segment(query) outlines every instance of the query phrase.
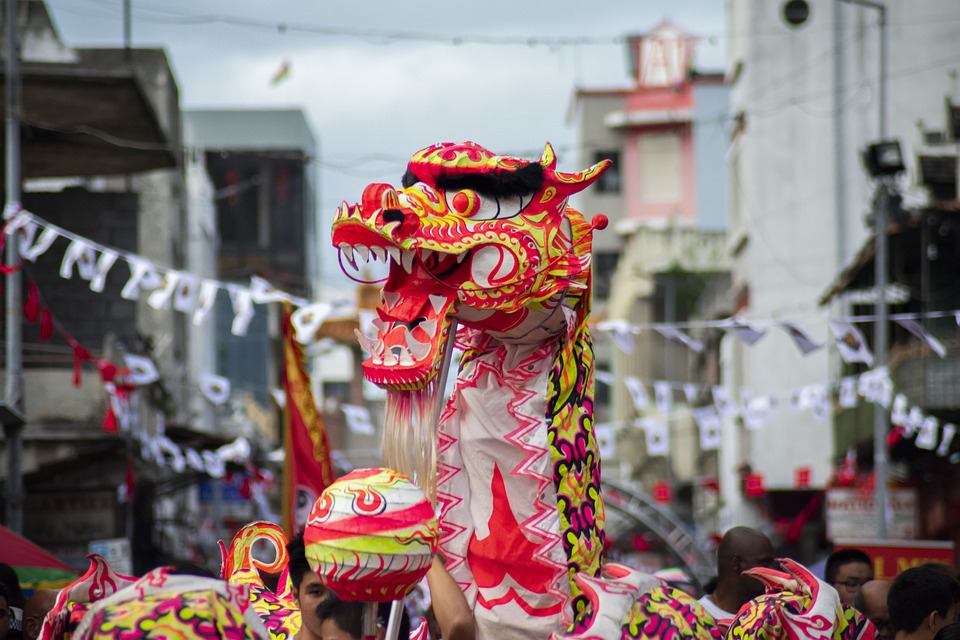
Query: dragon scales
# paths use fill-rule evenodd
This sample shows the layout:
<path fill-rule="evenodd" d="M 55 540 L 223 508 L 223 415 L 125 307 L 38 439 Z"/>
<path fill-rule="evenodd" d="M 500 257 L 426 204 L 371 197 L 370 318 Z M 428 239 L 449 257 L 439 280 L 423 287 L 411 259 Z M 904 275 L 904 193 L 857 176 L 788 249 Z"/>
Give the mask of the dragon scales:
<path fill-rule="evenodd" d="M 474 143 L 434 145 L 414 154 L 399 190 L 385 184 L 369 184 L 357 206 L 341 205 L 331 232 L 343 260 L 355 267 L 357 258 L 389 260 L 391 270 L 382 290 L 375 339 L 357 335 L 370 356 L 362 365 L 366 378 L 388 390 L 385 456 L 404 442 L 426 446 L 426 455 L 399 454 L 396 462 L 419 481 L 439 505 L 443 552 L 448 568 L 472 604 L 481 638 L 546 638 L 582 614 L 587 601 L 573 577 L 599 574 L 604 514 L 600 493 L 600 463 L 592 428 L 593 357 L 588 327 L 592 230 L 606 226 L 606 218 L 598 215 L 591 224 L 566 201 L 596 180 L 610 163 L 605 161 L 579 173 L 558 173 L 553 150 L 548 144 L 539 162 L 495 155 Z M 435 427 L 430 409 L 451 339 L 463 350 L 454 391 Z M 427 434 L 409 435 L 412 420 Z M 436 438 L 436 456 L 426 442 Z"/>

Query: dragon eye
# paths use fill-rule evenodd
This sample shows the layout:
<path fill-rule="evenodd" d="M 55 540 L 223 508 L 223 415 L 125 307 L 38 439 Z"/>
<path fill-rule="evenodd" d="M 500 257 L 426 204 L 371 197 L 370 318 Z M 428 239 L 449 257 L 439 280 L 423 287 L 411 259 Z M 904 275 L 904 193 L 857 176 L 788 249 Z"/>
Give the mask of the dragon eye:
<path fill-rule="evenodd" d="M 477 220 L 487 220 L 512 218 L 521 212 L 531 201 L 531 196 L 507 196 L 499 198 L 491 196 L 483 196 L 475 191 L 468 189 L 446 194 L 446 200 L 449 208 L 460 216 Z"/>
<path fill-rule="evenodd" d="M 472 190 L 466 189 L 457 192 L 451 196 L 448 196 L 448 203 L 451 209 L 461 216 L 466 217 L 472 217 L 481 209 L 481 199 L 479 194 Z"/>

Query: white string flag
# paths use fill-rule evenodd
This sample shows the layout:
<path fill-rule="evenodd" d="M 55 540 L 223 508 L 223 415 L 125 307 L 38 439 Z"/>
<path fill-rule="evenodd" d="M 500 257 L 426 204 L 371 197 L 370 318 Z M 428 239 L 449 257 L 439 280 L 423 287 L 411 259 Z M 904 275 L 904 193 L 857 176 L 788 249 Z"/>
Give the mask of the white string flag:
<path fill-rule="evenodd" d="M 652 327 L 664 337 L 678 341 L 697 353 L 702 353 L 705 349 L 703 342 L 693 339 L 672 325 L 662 324 L 656 324 Z"/>
<path fill-rule="evenodd" d="M 854 324 L 850 322 L 837 320 L 830 320 L 829 325 L 834 336 L 841 357 L 846 363 L 861 362 L 869 367 L 873 366 L 874 358 L 867 346 L 864 336 Z"/>
<path fill-rule="evenodd" d="M 164 275 L 159 286 L 148 295 L 147 304 L 153 308 L 159 310 L 168 308 L 173 295 L 176 290 L 180 276 L 180 272 L 171 270 Z"/>
<path fill-rule="evenodd" d="M 708 407 L 693 410 L 693 417 L 699 429 L 700 435 L 700 448 L 704 451 L 715 450 L 719 449 L 721 443 L 722 423 L 720 416 L 715 409 Z"/>
<path fill-rule="evenodd" d="M 21 243 L 21 254 L 24 259 L 29 261 L 34 262 L 44 253 L 48 250 L 59 236 L 55 230 L 50 228 L 45 228 L 36 242 L 25 251 L 23 249 L 23 243 Z"/>
<path fill-rule="evenodd" d="M 186 314 L 192 314 L 195 310 L 197 302 L 198 288 L 198 278 L 186 272 L 180 272 L 173 299 L 173 308 L 176 310 Z"/>
<path fill-rule="evenodd" d="M 915 439 L 915 446 L 927 450 L 934 450 L 937 446 L 939 420 L 932 416 L 927 416 L 922 422 Z"/>
<path fill-rule="evenodd" d="M 909 319 L 895 319 L 896 322 L 915 336 L 928 345 L 928 347 L 942 359 L 946 357 L 947 351 L 944 345 L 924 328 L 920 323 L 915 320 Z"/>
<path fill-rule="evenodd" d="M 127 260 L 129 265 L 131 274 L 127 282 L 121 292 L 121 297 L 128 300 L 135 300 L 140 296 L 141 288 L 149 290 L 153 289 L 159 286 L 163 280 L 161 276 L 157 273 L 152 263 L 145 259 L 131 255 Z"/>
<path fill-rule="evenodd" d="M 947 423 L 943 427 L 943 435 L 939 446 L 937 450 L 937 456 L 945 457 L 949 452 L 950 446 L 957 431 L 955 424 Z"/>
<path fill-rule="evenodd" d="M 624 380 L 625 385 L 630 393 L 634 406 L 637 412 L 643 412 L 649 404 L 649 397 L 646 389 L 642 381 L 632 376 L 627 376 Z"/>
<path fill-rule="evenodd" d="M 231 390 L 231 384 L 228 378 L 208 373 L 200 374 L 200 388 L 204 396 L 212 403 L 216 405 L 222 405 L 229 399 Z"/>
<path fill-rule="evenodd" d="M 664 415 L 668 415 L 672 408 L 672 385 L 668 382 L 659 381 L 654 382 L 655 400 L 658 411 Z"/>
<path fill-rule="evenodd" d="M 192 322 L 196 326 L 200 326 L 213 308 L 219 288 L 217 281 L 203 280 L 201 284 L 197 297 L 197 302 L 193 312 Z"/>
<path fill-rule="evenodd" d="M 85 280 L 90 280 L 94 277 L 95 261 L 95 253 L 93 247 L 88 243 L 80 239 L 74 239 L 70 244 L 65 252 L 61 263 L 60 272 L 60 276 L 65 279 L 69 279 L 73 277 L 74 266 L 76 266 L 77 273 Z"/>
<path fill-rule="evenodd" d="M 852 408 L 858 406 L 857 393 L 857 381 L 855 377 L 850 376 L 841 378 L 839 390 L 839 403 L 842 408 Z"/>
<path fill-rule="evenodd" d="M 291 317 L 291 323 L 295 332 L 295 339 L 302 344 L 309 344 L 314 342 L 316 338 L 316 333 L 332 311 L 332 306 L 326 303 L 315 303 L 298 309 L 294 311 Z"/>
<path fill-rule="evenodd" d="M 594 425 L 594 433 L 598 448 L 598 452 L 601 459 L 606 459 L 614 457 L 616 452 L 614 428 L 609 424 L 603 423 Z"/>
<path fill-rule="evenodd" d="M 652 457 L 659 456 L 665 456 L 669 454 L 669 431 L 667 423 L 663 421 L 649 418 L 635 420 L 634 426 L 641 429 L 645 432 L 647 455 Z"/>
<path fill-rule="evenodd" d="M 734 316 L 726 321 L 723 326 L 728 330 L 735 334 L 738 338 L 748 346 L 752 346 L 757 342 L 765 335 L 766 331 L 755 326 L 736 316 Z"/>
<path fill-rule="evenodd" d="M 823 343 L 818 343 L 811 338 L 809 334 L 797 325 L 789 322 L 781 322 L 778 325 L 791 339 L 802 354 L 807 355 L 816 351 L 823 347 Z"/>
<path fill-rule="evenodd" d="M 103 250 L 96 262 L 93 276 L 90 280 L 89 288 L 94 292 L 101 293 L 105 286 L 106 276 L 115 263 L 119 256 L 115 251 L 109 250 Z"/>
<path fill-rule="evenodd" d="M 126 377 L 126 382 L 139 386 L 143 386 L 155 382 L 159 379 L 159 374 L 153 361 L 148 357 L 131 354 L 124 354 L 125 367 L 131 371 Z"/>
<path fill-rule="evenodd" d="M 375 431 L 369 410 L 366 407 L 344 404 L 340 406 L 345 416 L 348 429 L 354 433 L 365 435 L 374 435 Z"/>
<path fill-rule="evenodd" d="M 730 395 L 725 388 L 718 386 L 714 386 L 712 390 L 714 405 L 721 416 L 726 417 L 732 416 L 737 414 L 738 410 Z"/>
<path fill-rule="evenodd" d="M 254 312 L 251 291 L 237 287 L 233 287 L 229 291 L 232 305 L 235 316 L 231 326 L 231 333 L 236 336 L 245 336 L 249 327 L 250 322 L 254 316 Z"/>
<path fill-rule="evenodd" d="M 633 334 L 630 325 L 624 320 L 612 320 L 599 323 L 597 329 L 608 332 L 620 350 L 627 354 L 632 354 L 634 350 Z"/>

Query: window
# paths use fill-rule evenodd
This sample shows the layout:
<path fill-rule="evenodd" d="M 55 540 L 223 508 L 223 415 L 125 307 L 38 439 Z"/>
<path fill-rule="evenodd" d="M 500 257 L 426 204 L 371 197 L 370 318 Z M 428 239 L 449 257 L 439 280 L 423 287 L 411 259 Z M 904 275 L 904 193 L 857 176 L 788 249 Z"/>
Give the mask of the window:
<path fill-rule="evenodd" d="M 600 177 L 595 184 L 594 188 L 597 193 L 612 194 L 618 194 L 621 190 L 620 167 L 620 152 L 616 150 L 601 150 L 594 153 L 592 165 L 598 163 L 604 160 L 610 160 L 612 164 Z"/>

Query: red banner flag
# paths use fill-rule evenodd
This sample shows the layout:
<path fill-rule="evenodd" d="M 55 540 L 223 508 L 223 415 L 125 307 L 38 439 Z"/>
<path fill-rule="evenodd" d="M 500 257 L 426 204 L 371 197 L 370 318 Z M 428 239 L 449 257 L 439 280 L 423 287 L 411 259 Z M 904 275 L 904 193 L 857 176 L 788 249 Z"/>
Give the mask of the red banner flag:
<path fill-rule="evenodd" d="M 282 381 L 286 402 L 284 413 L 284 449 L 285 453 L 283 515 L 283 527 L 290 536 L 303 528 L 310 510 L 322 491 L 335 480 L 331 459 L 329 443 L 323 420 L 315 404 L 308 375 L 303 364 L 303 351 L 294 338 L 290 306 L 286 305 L 282 329 L 284 364 Z"/>

